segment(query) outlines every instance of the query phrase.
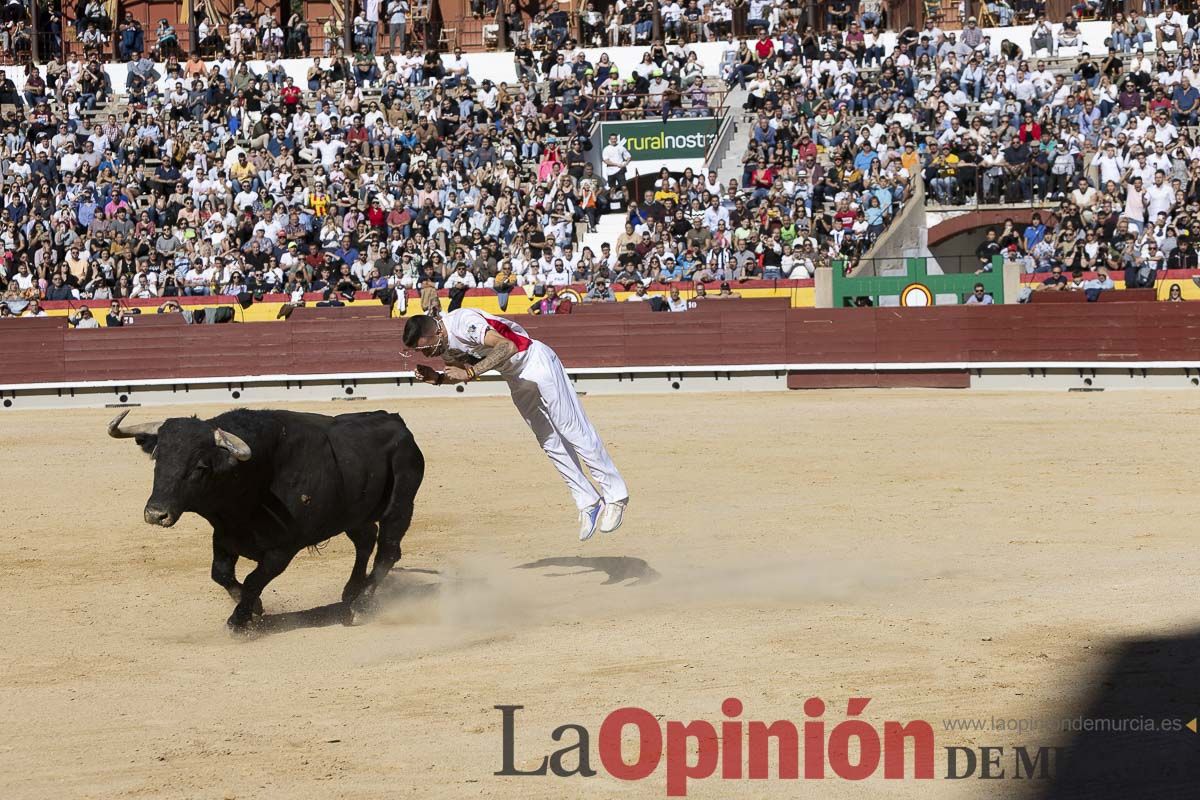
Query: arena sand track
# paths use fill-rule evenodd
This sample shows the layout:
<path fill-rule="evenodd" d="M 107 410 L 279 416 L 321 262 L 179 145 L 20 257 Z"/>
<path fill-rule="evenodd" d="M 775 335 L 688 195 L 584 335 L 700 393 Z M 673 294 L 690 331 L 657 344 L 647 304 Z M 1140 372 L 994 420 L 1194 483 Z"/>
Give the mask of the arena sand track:
<path fill-rule="evenodd" d="M 0 797 L 9 798 L 124 798 L 663 797 L 663 769 L 646 781 L 492 777 L 501 760 L 499 704 L 520 704 L 517 759 L 526 768 L 552 749 L 550 729 L 580 722 L 596 737 L 604 715 L 622 705 L 640 705 L 667 719 L 719 721 L 724 697 L 741 697 L 748 719 L 804 719 L 800 704 L 814 694 L 829 702 L 828 721 L 842 721 L 846 696 L 873 697 L 866 719 L 931 720 L 937 735 L 939 776 L 946 744 L 1048 743 L 1045 737 L 943 733 L 943 717 L 1046 715 L 1078 690 L 1117 638 L 1177 631 L 1200 616 L 1200 600 L 1188 590 L 1162 601 L 1168 586 L 1194 586 L 1199 572 L 1189 498 L 1195 437 L 1179 415 L 1195 398 L 1163 393 L 1037 394 L 846 392 L 588 399 L 584 402 L 636 494 L 626 525 L 616 535 L 578 544 L 568 495 L 506 399 L 390 403 L 412 426 L 430 464 L 398 575 L 375 622 L 343 628 L 330 608 L 351 568 L 351 549 L 343 536 L 318 555 L 303 553 L 263 596 L 278 631 L 247 642 L 226 634 L 229 599 L 209 579 L 210 536 L 194 515 L 164 532 L 141 523 L 153 466 L 131 443 L 104 436 L 112 410 L 5 413 L 0 419 L 6 509 L 0 556 L 4 642 L 0 652 Z M 1000 797 L 1005 789 L 989 781 L 872 781 L 868 786 L 843 782 L 692 782 L 692 796 Z M 186 411 L 151 407 L 133 412 L 135 422 Z M 369 404 L 306 405 L 329 414 L 364 409 Z"/>

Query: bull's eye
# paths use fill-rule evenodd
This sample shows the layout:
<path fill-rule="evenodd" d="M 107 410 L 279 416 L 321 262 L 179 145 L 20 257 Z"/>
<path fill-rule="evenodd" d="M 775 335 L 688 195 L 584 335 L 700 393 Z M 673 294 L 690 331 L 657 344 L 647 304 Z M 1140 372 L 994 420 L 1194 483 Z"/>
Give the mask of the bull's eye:
<path fill-rule="evenodd" d="M 193 476 L 200 477 L 207 473 L 210 468 L 208 464 L 203 462 L 198 462 L 193 468 L 192 472 Z"/>

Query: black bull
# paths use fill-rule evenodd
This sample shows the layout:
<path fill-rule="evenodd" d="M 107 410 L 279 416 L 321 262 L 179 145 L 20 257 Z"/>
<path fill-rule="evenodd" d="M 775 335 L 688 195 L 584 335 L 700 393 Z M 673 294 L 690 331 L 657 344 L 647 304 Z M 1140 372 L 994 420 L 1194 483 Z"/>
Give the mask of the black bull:
<path fill-rule="evenodd" d="M 260 595 L 268 583 L 282 573 L 298 552 L 345 532 L 356 548 L 356 559 L 341 598 L 356 612 L 362 612 L 401 554 L 400 544 L 411 522 L 415 497 L 424 475 L 424 458 L 401 417 L 381 411 L 330 416 L 285 411 L 233 410 L 208 420 L 189 417 L 122 427 L 125 410 L 109 424 L 108 433 L 117 438 L 131 438 L 154 459 L 154 486 L 144 512 L 146 522 L 170 528 L 184 512 L 194 512 L 213 525 L 212 579 L 227 590 L 237 605 L 227 624 L 242 629 L 262 610 Z M 258 563 L 241 584 L 234 570 L 239 556 Z M 366 564 L 378 544 L 370 576 Z"/>

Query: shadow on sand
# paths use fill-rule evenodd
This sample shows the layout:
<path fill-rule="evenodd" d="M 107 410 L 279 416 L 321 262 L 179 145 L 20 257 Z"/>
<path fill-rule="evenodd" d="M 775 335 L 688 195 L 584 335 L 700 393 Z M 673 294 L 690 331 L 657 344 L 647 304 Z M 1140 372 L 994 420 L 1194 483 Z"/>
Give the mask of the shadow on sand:
<path fill-rule="evenodd" d="M 300 629 L 352 624 L 351 610 L 346 603 L 337 602 L 301 611 L 264 615 L 255 626 L 255 634 L 275 634 Z M 376 592 L 375 599 L 376 604 L 421 599 L 432 596 L 439 592 L 442 584 L 438 582 L 421 582 L 412 578 L 417 575 L 429 575 L 441 577 L 441 573 L 436 570 L 395 567 Z"/>
<path fill-rule="evenodd" d="M 533 562 L 517 565 L 516 569 L 558 568 L 565 571 L 547 572 L 544 577 L 558 577 L 594 573 L 607 576 L 602 585 L 622 584 L 628 586 L 646 584 L 657 580 L 662 576 L 643 559 L 623 556 L 603 557 L 568 556 L 544 558 Z M 272 635 L 295 630 L 355 624 L 365 621 L 362 617 L 355 618 L 346 604 L 337 602 L 304 610 L 264 615 L 254 626 L 253 635 Z M 377 606 L 429 598 L 439 594 L 448 584 L 446 577 L 438 570 L 396 567 L 376 592 L 375 601 Z M 438 580 L 423 580 L 416 576 L 435 576 Z"/>
<path fill-rule="evenodd" d="M 641 558 L 619 556 L 611 557 L 594 557 L 568 556 L 546 558 L 520 565 L 517 569 L 535 569 L 553 567 L 573 569 L 573 572 L 559 572 L 547 573 L 546 577 L 561 577 L 595 572 L 608 575 L 603 585 L 617 584 L 628 581 L 625 585 L 632 586 L 649 583 L 657 580 L 662 576 Z"/>
<path fill-rule="evenodd" d="M 1196 732 L 1200 710 L 1200 629 L 1169 636 L 1131 639 L 1119 643 L 1100 665 L 1095 680 L 1061 715 L 1072 723 L 1070 738 L 1065 743 L 1051 781 L 1033 781 L 1027 796 L 1041 800 L 1128 800 L 1132 798 L 1180 798 L 1200 796 L 1200 735 Z"/>

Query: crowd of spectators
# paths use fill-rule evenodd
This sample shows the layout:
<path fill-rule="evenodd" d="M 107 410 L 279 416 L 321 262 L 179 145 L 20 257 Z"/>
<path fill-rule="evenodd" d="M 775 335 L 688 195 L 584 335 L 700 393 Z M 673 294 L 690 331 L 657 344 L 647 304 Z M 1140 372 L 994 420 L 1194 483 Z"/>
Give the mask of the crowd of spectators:
<path fill-rule="evenodd" d="M 0 71 L 0 112 L 5 113 L 0 153 L 4 306 L 20 313 L 36 299 L 59 300 L 288 293 L 294 302 L 315 291 L 336 298 L 363 291 L 405 303 L 405 290 L 449 289 L 453 306 L 473 286 L 510 287 L 556 284 L 555 260 L 567 260 L 571 278 L 599 275 L 599 256 L 581 259 L 578 235 L 606 212 L 619 185 L 596 174 L 587 157 L 592 126 L 603 119 L 712 114 L 697 54 L 655 43 L 639 65 L 623 76 L 604 53 L 593 61 L 570 40 L 542 45 L 512 85 L 473 74 L 464 52 L 372 54 L 373 42 L 312 60 L 299 81 L 288 75 L 276 50 L 252 70 L 250 57 L 263 51 L 226 42 L 208 57 L 176 55 L 159 35 L 150 43 L 132 37 L 123 92 L 117 97 L 99 51 L 54 58 L 42 72 L 27 65 L 21 90 Z M 682 80 L 693 86 L 684 98 Z"/>
<path fill-rule="evenodd" d="M 1004 256 L 1021 263 L 1027 272 L 1052 273 L 1043 284 L 1049 288 L 1086 288 L 1081 273 L 1100 270 L 1124 277 L 1128 287 L 1154 287 L 1163 268 L 1196 268 L 1195 239 L 1200 230 L 1200 145 L 1195 130 L 1200 104 L 1197 73 L 1200 57 L 1190 46 L 1200 37 L 1200 14 L 1184 15 L 1171 3 L 1151 19 L 1136 11 L 1112 13 L 1102 51 L 1095 54 L 1082 45 L 1074 13 L 1059 25 L 1037 19 L 1026 50 L 1007 40 L 994 55 L 971 19 L 955 41 L 954 33 L 923 33 L 914 54 L 915 84 L 910 111 L 924 138 L 918 145 L 929 202 L 948 205 L 1031 203 L 1048 208 L 1036 224 L 1017 231 L 1011 223 L 989 235 L 980 251 L 1000 243 Z M 1055 222 L 1049 230 L 1040 221 Z"/>
<path fill-rule="evenodd" d="M 583 283 L 585 300 L 612 300 L 613 290 L 662 283 L 808 277 L 819 264 L 860 257 L 912 193 L 914 176 L 923 171 L 930 196 L 952 203 L 990 192 L 1061 202 L 1054 248 L 1073 230 L 1085 267 L 1089 231 L 1106 243 L 1133 233 L 1143 263 L 1168 258 L 1190 230 L 1200 199 L 1200 165 L 1188 127 L 1198 110 L 1190 50 L 1196 19 L 1175 23 L 1173 53 L 1140 54 L 1148 40 L 1123 38 L 1101 63 L 1082 55 L 1073 74 L 1032 66 L 1011 41 L 992 57 L 973 19 L 961 33 L 902 30 L 894 47 L 883 46 L 879 5 L 867 1 L 816 31 L 781 3 L 750 3 L 756 36 L 742 41 L 726 30 L 719 71 L 730 88 L 746 89 L 747 147 L 740 178 L 664 170 L 641 197 L 625 197 L 624 181 L 594 171 L 587 153 L 595 121 L 711 113 L 711 90 L 685 24 L 667 31 L 672 41 L 650 41 L 640 64 L 624 76 L 605 53 L 593 59 L 554 24 L 537 34 L 538 11 L 517 35 L 518 82 L 506 85 L 474 73 L 461 49 L 448 57 L 402 45 L 398 52 L 379 53 L 391 2 L 359 8 L 352 53 L 330 36 L 330 57 L 313 57 L 301 81 L 287 74 L 281 56 L 309 53 L 311 43 L 235 15 L 209 32 L 206 54 L 178 55 L 160 32 L 150 41 L 118 25 L 127 79 L 117 97 L 100 53 L 55 57 L 42 73 L 28 66 L 22 90 L 0 72 L 2 304 L 26 314 L 36 301 L 287 293 L 295 304 L 311 293 L 346 298 L 361 290 L 402 305 L 412 289 L 428 310 L 448 289 L 452 308 L 474 287 L 494 289 L 504 308 L 513 290 Z M 623 234 L 594 253 L 579 240 L 610 209 L 627 215 Z M 1033 245 L 1021 240 L 1017 250 L 1044 267 Z M 986 165 L 971 160 L 981 149 L 1003 159 Z M 1070 19 L 1049 29 L 1059 45 Z"/>

